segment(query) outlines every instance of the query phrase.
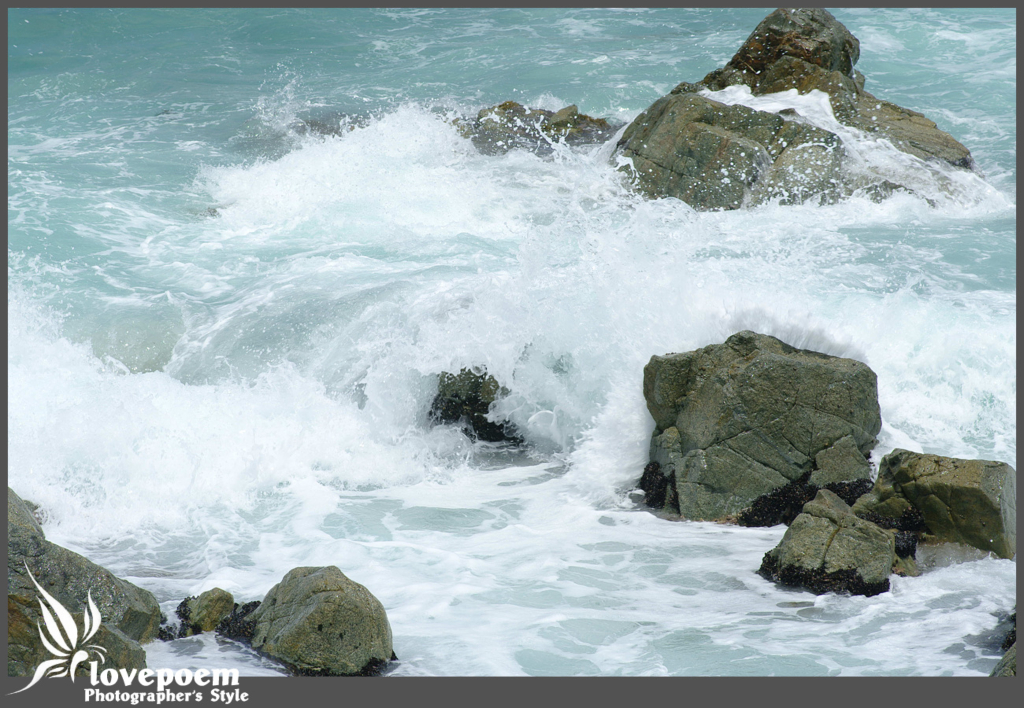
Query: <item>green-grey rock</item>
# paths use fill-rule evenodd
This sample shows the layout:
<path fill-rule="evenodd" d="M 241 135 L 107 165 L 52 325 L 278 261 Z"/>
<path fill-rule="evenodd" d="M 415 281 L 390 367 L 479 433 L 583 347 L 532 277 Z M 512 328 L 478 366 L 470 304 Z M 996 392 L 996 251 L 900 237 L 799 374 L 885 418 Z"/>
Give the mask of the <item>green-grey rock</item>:
<path fill-rule="evenodd" d="M 339 676 L 378 672 L 393 656 L 392 632 L 383 606 L 365 587 L 348 579 L 336 566 L 295 568 L 270 590 L 253 616 L 256 624 L 251 647 L 283 662 L 298 673 Z"/>
<path fill-rule="evenodd" d="M 838 439 L 833 445 L 818 452 L 815 458 L 816 469 L 811 473 L 810 483 L 820 487 L 831 483 L 864 479 L 870 479 L 870 464 L 862 453 L 852 435 Z"/>
<path fill-rule="evenodd" d="M 823 489 L 803 509 L 787 530 L 778 546 L 769 553 L 774 578 L 786 583 L 803 585 L 817 592 L 844 590 L 860 594 L 877 594 L 888 589 L 888 578 L 897 559 L 893 535 L 877 526 L 854 515 L 848 505 L 834 493 Z"/>
<path fill-rule="evenodd" d="M 224 618 L 230 615 L 234 607 L 234 599 L 231 594 L 220 588 L 213 588 L 202 593 L 196 598 L 189 601 L 190 619 L 192 625 L 197 626 L 201 632 L 212 632 Z"/>
<path fill-rule="evenodd" d="M 895 449 L 881 460 L 874 489 L 854 504 L 854 513 L 873 513 L 897 519 L 906 509 L 915 508 L 920 511 L 934 541 L 965 544 L 984 551 L 990 551 L 1003 558 L 1012 558 L 1016 551 L 1015 470 L 1003 462 L 959 459 Z"/>
<path fill-rule="evenodd" d="M 771 336 L 745 331 L 730 336 L 726 342 L 686 353 L 652 357 L 644 371 L 644 396 L 656 425 L 651 444 L 651 461 L 657 463 L 676 493 L 666 495 L 666 504 L 677 504 L 680 516 L 695 520 L 724 519 L 749 507 L 755 499 L 811 472 L 826 483 L 864 478 L 866 460 L 881 426 L 875 374 L 862 362 L 794 348 Z"/>
<path fill-rule="evenodd" d="M 117 577 L 82 556 L 46 540 L 43 532 L 26 504 L 12 489 L 8 488 L 8 663 L 9 675 L 30 675 L 41 660 L 51 658 L 39 639 L 37 623 L 42 621 L 37 590 L 26 569 L 26 565 L 40 585 L 72 614 L 78 616 L 78 626 L 82 627 L 80 614 L 85 610 L 90 594 L 102 618 L 101 630 L 92 639 L 126 661 L 125 669 L 137 665 L 140 655 L 144 666 L 144 652 L 136 643 L 152 640 L 158 632 L 161 612 L 153 594 Z"/>
<path fill-rule="evenodd" d="M 995 677 L 1016 677 L 1016 643 L 1014 642 L 994 668 L 990 676 Z"/>

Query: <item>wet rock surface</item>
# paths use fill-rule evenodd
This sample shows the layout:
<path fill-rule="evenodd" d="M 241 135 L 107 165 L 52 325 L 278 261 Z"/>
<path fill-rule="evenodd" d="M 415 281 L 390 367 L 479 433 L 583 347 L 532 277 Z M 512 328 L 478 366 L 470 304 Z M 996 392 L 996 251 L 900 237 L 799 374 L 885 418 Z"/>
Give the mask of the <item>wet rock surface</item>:
<path fill-rule="evenodd" d="M 474 121 L 461 122 L 456 125 L 464 135 L 470 138 L 480 152 L 490 155 L 504 154 L 515 148 L 526 149 L 541 155 L 551 154 L 555 143 L 562 142 L 572 146 L 599 144 L 609 140 L 621 125 L 580 113 L 575 105 L 567 106 L 557 111 L 526 107 L 514 101 L 508 101 L 481 110 Z"/>
<path fill-rule="evenodd" d="M 699 83 L 684 82 L 649 107 L 628 126 L 616 146 L 613 162 L 630 161 L 620 168 L 632 175 L 636 188 L 649 197 L 675 196 L 699 210 L 734 209 L 775 199 L 784 204 L 807 202 L 830 203 L 858 189 L 867 189 L 871 198 L 882 199 L 905 188 L 887 181 L 869 185 L 848 182 L 843 171 L 845 156 L 841 140 L 834 133 L 810 126 L 789 110 L 775 114 L 720 103 L 698 92 L 720 90 L 737 85 L 748 86 L 754 96 L 794 90 L 803 95 L 815 89 L 826 93 L 837 122 L 889 140 L 897 149 L 925 160 L 939 160 L 956 167 L 972 169 L 975 163 L 968 150 L 923 115 L 871 95 L 864 90 L 865 77 L 853 68 L 860 55 L 859 41 L 826 10 L 814 9 L 778 9 L 764 19 L 726 65 L 709 73 Z"/>
<path fill-rule="evenodd" d="M 83 615 L 91 598 L 102 618 L 102 625 L 89 642 L 103 646 L 114 668 L 141 668 L 145 666 L 145 652 L 139 644 L 156 638 L 161 618 L 159 606 L 153 594 L 115 576 L 106 569 L 71 551 L 47 541 L 31 509 L 12 489 L 8 488 L 8 670 L 10 676 L 30 676 L 41 662 L 53 658 L 40 639 L 39 626 L 43 623 L 39 593 L 32 578 L 73 616 L 77 627 L 84 628 Z"/>
<path fill-rule="evenodd" d="M 508 390 L 501 386 L 494 377 L 481 370 L 462 369 L 458 374 L 443 372 L 439 375 L 438 390 L 430 408 L 429 417 L 436 424 L 461 424 L 465 432 L 472 438 L 490 442 L 503 442 L 518 444 L 523 441 L 509 422 L 488 420 L 488 415 L 491 405 L 500 398 L 508 395 Z"/>
<path fill-rule="evenodd" d="M 865 479 L 868 467 L 866 460 L 881 426 L 875 374 L 862 362 L 794 348 L 771 336 L 744 331 L 727 338 L 726 342 L 686 353 L 652 357 L 644 371 L 644 396 L 656 425 L 651 442 L 650 459 L 665 480 L 664 510 L 692 520 L 725 520 L 751 507 L 757 499 L 804 478 L 810 483 L 818 473 L 830 483 Z M 651 466 L 647 486 L 656 487 Z"/>

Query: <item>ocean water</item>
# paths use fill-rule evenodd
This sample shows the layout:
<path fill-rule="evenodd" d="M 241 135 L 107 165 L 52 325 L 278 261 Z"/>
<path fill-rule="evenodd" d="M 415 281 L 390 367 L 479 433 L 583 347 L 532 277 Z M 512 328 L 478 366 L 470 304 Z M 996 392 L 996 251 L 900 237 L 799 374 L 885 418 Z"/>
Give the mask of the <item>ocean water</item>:
<path fill-rule="evenodd" d="M 776 587 L 754 572 L 786 529 L 668 521 L 646 511 L 636 490 L 653 426 L 641 393 L 642 368 L 651 356 L 714 344 L 742 328 L 773 334 L 796 346 L 861 359 L 877 373 L 883 426 L 872 463 L 894 447 L 1016 463 L 1016 12 L 1010 9 L 833 11 L 861 41 L 861 69 L 873 94 L 926 114 L 970 149 L 981 170 L 973 175 L 923 164 L 857 132 L 837 127 L 859 169 L 915 188 L 879 204 L 857 196 L 840 203 L 697 213 L 679 200 L 638 198 L 609 161 L 613 144 L 483 156 L 450 123 L 508 98 L 552 110 L 573 103 L 584 113 L 627 122 L 682 80 L 694 81 L 726 62 L 768 11 L 698 9 L 59 10 L 8 12 L 8 474 L 11 487 L 43 508 L 46 535 L 155 593 L 169 616 L 181 598 L 219 585 L 241 601 L 259 599 L 293 566 L 334 564 L 382 600 L 394 631 L 395 675 L 788 675 L 987 675 L 999 658 L 999 622 L 1016 604 L 1016 562 L 957 551 L 925 551 L 920 578 L 892 578 L 892 591 L 872 598 L 814 594 Z M 515 422 L 528 444 L 520 451 L 468 440 L 458 429 L 427 422 L 438 372 L 483 366 L 511 391 L 494 412 Z M 246 675 L 278 674 L 280 669 L 233 643 L 205 636 L 146 646 L 152 668 L 237 667 Z M 717 98 L 772 110 L 791 106 L 826 128 L 835 124 L 821 94 L 760 97 L 731 88 Z M 339 136 L 308 135 L 298 121 L 313 118 L 345 126 Z"/>

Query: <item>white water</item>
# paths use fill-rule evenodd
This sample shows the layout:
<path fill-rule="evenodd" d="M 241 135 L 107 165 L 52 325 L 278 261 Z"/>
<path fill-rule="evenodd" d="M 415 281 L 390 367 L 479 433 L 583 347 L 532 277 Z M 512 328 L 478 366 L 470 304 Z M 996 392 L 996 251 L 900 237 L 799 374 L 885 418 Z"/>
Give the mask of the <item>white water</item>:
<path fill-rule="evenodd" d="M 691 350 L 751 328 L 799 346 L 863 360 L 877 373 L 883 426 L 873 463 L 894 447 L 1016 463 L 1015 203 L 1012 168 L 981 159 L 985 177 L 931 167 L 834 123 L 822 95 L 753 97 L 734 88 L 715 97 L 773 111 L 785 106 L 840 134 L 858 169 L 909 185 L 921 196 L 897 194 L 879 205 L 859 196 L 827 207 L 775 205 L 724 213 L 696 213 L 681 201 L 637 198 L 609 163 L 612 144 L 575 150 L 561 146 L 549 160 L 520 151 L 483 157 L 447 121 L 482 107 L 453 98 L 443 112 L 411 99 L 377 111 L 341 137 L 302 137 L 286 130 L 309 104 L 292 85 L 263 95 L 238 131 L 202 132 L 210 104 L 178 105 L 198 126 L 184 141 L 149 143 L 172 117 L 148 117 L 132 130 L 98 125 L 69 137 L 23 138 L 9 149 L 9 227 L 27 244 L 8 251 L 8 481 L 20 495 L 42 505 L 47 536 L 156 593 L 169 616 L 181 598 L 219 585 L 241 601 L 260 599 L 289 569 L 302 565 L 336 565 L 382 600 L 393 628 L 398 675 L 987 675 L 998 658 L 996 624 L 1015 604 L 1016 561 L 953 554 L 935 559 L 920 578 L 892 578 L 893 590 L 873 598 L 824 596 L 777 588 L 754 572 L 785 530 L 670 522 L 645 511 L 636 492 L 653 426 L 641 393 L 642 368 L 653 354 Z M 528 441 L 526 452 L 504 451 L 427 422 L 438 372 L 482 365 L 512 392 L 493 412 L 514 422 Z M 146 646 L 152 667 L 238 666 L 251 675 L 278 670 L 235 645 L 208 636 Z M 535 90 L 524 102 L 555 109 L 580 99 Z M 70 177 L 60 159 L 89 160 Z M 617 117 L 628 121 L 640 111 L 634 100 Z M 737 41 L 718 40 L 727 59 Z M 651 101 L 672 86 L 651 86 Z"/>

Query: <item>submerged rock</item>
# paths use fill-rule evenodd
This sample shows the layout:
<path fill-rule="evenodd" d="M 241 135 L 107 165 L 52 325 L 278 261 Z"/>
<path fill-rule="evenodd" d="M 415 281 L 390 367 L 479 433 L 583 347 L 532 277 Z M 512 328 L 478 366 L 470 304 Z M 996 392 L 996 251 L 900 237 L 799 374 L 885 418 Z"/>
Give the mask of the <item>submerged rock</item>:
<path fill-rule="evenodd" d="M 607 141 L 621 126 L 580 113 L 575 105 L 567 106 L 556 112 L 543 109 L 526 107 L 514 101 L 508 101 L 481 110 L 473 122 L 457 124 L 465 136 L 470 138 L 480 152 L 490 155 L 503 154 L 514 148 L 527 149 L 542 155 L 552 153 L 554 143 L 562 141 L 570 145 L 598 144 Z"/>
<path fill-rule="evenodd" d="M 925 160 L 941 160 L 956 167 L 973 168 L 974 162 L 966 148 L 922 115 L 875 97 L 864 90 L 865 77 L 852 68 L 859 58 L 859 41 L 826 10 L 814 9 L 778 9 L 762 21 L 725 67 L 714 70 L 697 83 L 684 82 L 649 107 L 630 124 L 616 146 L 613 162 L 627 157 L 632 165 L 619 167 L 632 173 L 638 190 L 650 197 L 675 196 L 699 210 L 732 209 L 776 199 L 785 205 L 813 200 L 829 203 L 856 190 L 867 188 L 869 197 L 883 199 L 902 187 L 886 182 L 879 185 L 848 184 L 843 168 L 844 154 L 841 140 L 833 133 L 808 125 L 791 109 L 774 114 L 738 106 L 727 106 L 697 93 L 705 90 L 718 91 L 732 85 L 746 85 L 755 96 L 796 89 L 801 95 L 816 89 L 828 94 L 834 116 L 840 123 L 889 140 L 896 148 Z"/>
<path fill-rule="evenodd" d="M 270 590 L 252 617 L 255 624 L 251 642 L 253 648 L 284 663 L 295 673 L 307 675 L 371 675 L 381 673 L 388 661 L 394 658 L 391 629 L 384 607 L 365 587 L 350 580 L 336 566 L 295 568 Z"/>
<path fill-rule="evenodd" d="M 895 525 L 912 518 L 927 530 L 927 540 L 965 544 L 984 551 L 990 551 L 1003 558 L 1012 558 L 1016 551 L 1015 470 L 1005 463 L 980 460 L 969 460 L 916 453 L 896 448 L 879 463 L 879 473 L 871 492 L 858 500 L 852 509 L 860 516 L 873 519 L 888 518 Z"/>
<path fill-rule="evenodd" d="M 510 422 L 493 422 L 487 418 L 491 406 L 497 399 L 508 395 L 509 391 L 503 387 L 491 376 L 484 371 L 463 369 L 457 374 L 443 372 L 439 375 L 438 391 L 432 403 L 429 416 L 434 423 L 441 424 L 461 423 L 466 433 L 475 439 L 491 442 L 508 442 L 517 444 L 523 442 Z"/>
<path fill-rule="evenodd" d="M 656 425 L 651 442 L 650 459 L 666 479 L 665 510 L 693 520 L 722 520 L 745 511 L 759 498 L 802 478 L 826 480 L 830 483 L 865 479 L 868 457 L 881 426 L 875 374 L 862 362 L 794 348 L 771 336 L 745 331 L 730 336 L 726 342 L 686 353 L 652 357 L 644 371 L 644 396 Z"/>
<path fill-rule="evenodd" d="M 80 555 L 48 541 L 29 507 L 12 489 L 8 488 L 8 669 L 10 677 L 31 675 L 42 661 L 55 658 L 42 644 L 39 627 L 43 622 L 38 591 L 30 576 L 29 571 L 42 588 L 71 613 L 78 628 L 84 627 L 83 614 L 91 597 L 100 613 L 103 623 L 89 642 L 104 647 L 107 653 L 107 664 L 117 668 L 145 668 L 145 652 L 139 644 L 157 637 L 161 616 L 159 606 L 153 594 L 115 576 L 107 570 Z"/>
<path fill-rule="evenodd" d="M 765 554 L 759 573 L 768 579 L 787 585 L 804 587 L 816 593 L 843 592 L 872 596 L 889 590 L 889 576 L 896 561 L 895 545 L 892 534 L 854 515 L 849 505 L 833 493 L 822 489 L 803 509 L 787 530 L 779 546 Z"/>

